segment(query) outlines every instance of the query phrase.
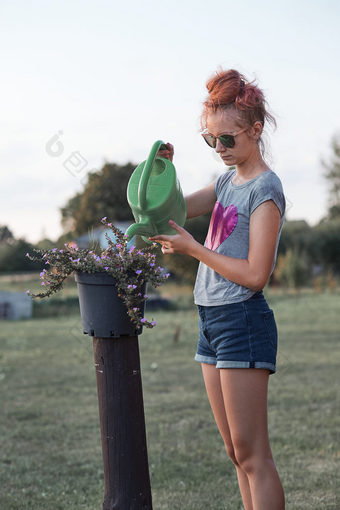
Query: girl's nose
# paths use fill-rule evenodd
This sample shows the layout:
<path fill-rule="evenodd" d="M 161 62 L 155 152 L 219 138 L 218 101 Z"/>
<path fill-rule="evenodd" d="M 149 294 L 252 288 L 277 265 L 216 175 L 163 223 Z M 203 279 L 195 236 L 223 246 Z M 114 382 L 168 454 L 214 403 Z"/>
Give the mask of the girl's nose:
<path fill-rule="evenodd" d="M 216 146 L 215 151 L 218 153 L 224 152 L 226 149 L 226 147 L 222 144 L 218 138 L 216 140 Z"/>

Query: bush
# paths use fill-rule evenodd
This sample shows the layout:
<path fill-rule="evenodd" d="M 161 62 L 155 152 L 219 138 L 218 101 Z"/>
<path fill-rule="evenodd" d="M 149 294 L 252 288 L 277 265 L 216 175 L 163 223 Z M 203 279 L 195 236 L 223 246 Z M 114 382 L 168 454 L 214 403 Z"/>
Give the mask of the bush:
<path fill-rule="evenodd" d="M 335 273 L 340 274 L 340 218 L 328 221 L 320 222 L 317 226 L 313 228 L 313 241 L 311 249 L 311 253 L 315 262 L 324 266 Z"/>
<path fill-rule="evenodd" d="M 311 278 L 311 267 L 306 254 L 295 249 L 288 249 L 285 255 L 278 256 L 275 272 L 275 278 L 281 285 L 295 288 L 299 288 L 309 283 Z"/>

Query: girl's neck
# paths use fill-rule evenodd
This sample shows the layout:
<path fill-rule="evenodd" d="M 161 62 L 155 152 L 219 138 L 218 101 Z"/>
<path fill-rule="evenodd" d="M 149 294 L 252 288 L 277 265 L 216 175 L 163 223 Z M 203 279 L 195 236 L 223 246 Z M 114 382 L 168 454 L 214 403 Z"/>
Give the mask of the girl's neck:
<path fill-rule="evenodd" d="M 255 177 L 265 171 L 270 170 L 268 166 L 264 161 L 259 151 L 250 157 L 245 161 L 241 163 L 236 165 L 236 173 L 234 178 L 234 182 L 239 183 L 245 182 Z"/>

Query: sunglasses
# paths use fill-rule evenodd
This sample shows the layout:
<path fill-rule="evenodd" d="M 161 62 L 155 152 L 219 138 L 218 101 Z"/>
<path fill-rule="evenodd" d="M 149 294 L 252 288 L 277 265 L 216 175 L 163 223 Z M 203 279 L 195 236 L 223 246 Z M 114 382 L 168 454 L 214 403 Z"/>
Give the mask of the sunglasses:
<path fill-rule="evenodd" d="M 249 128 L 245 128 L 233 134 L 223 134 L 217 137 L 214 136 L 208 133 L 207 130 L 203 131 L 202 136 L 208 145 L 213 148 L 216 148 L 217 140 L 218 139 L 224 147 L 229 148 L 233 148 L 235 145 L 235 136 L 247 130 Z"/>

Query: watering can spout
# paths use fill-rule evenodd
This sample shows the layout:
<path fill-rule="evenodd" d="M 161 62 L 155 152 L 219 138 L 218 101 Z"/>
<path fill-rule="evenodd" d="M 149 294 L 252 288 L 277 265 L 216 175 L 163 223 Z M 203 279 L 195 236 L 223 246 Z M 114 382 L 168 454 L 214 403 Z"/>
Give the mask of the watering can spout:
<path fill-rule="evenodd" d="M 150 230 L 150 226 L 148 224 L 138 223 L 133 223 L 135 224 L 130 225 L 126 231 L 125 233 L 128 239 L 128 242 L 133 237 L 136 235 L 145 236 L 151 236 Z"/>

